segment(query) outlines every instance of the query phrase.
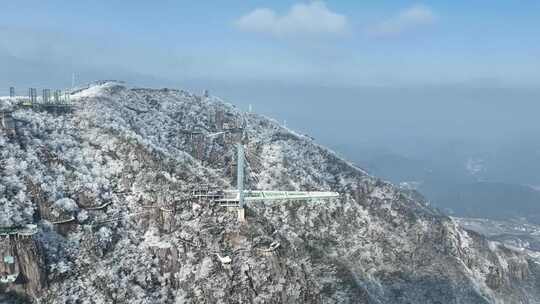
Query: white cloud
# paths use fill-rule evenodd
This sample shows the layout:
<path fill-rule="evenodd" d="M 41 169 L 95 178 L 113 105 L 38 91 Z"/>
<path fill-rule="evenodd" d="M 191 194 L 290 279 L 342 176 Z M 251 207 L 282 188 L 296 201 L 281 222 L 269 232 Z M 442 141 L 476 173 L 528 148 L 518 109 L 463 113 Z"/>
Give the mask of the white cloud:
<path fill-rule="evenodd" d="M 405 32 L 417 29 L 424 26 L 432 25 L 436 20 L 436 14 L 429 8 L 422 5 L 417 5 L 402 11 L 394 17 L 380 23 L 368 29 L 367 33 L 372 36 L 382 37 L 399 35 Z"/>
<path fill-rule="evenodd" d="M 246 31 L 270 34 L 277 36 L 300 35 L 337 34 L 344 32 L 346 27 L 347 21 L 346 16 L 330 11 L 324 2 L 320 1 L 315 1 L 305 4 L 294 4 L 287 13 L 281 16 L 271 9 L 265 8 L 259 8 L 239 18 L 235 23 L 236 27 L 241 30 Z"/>

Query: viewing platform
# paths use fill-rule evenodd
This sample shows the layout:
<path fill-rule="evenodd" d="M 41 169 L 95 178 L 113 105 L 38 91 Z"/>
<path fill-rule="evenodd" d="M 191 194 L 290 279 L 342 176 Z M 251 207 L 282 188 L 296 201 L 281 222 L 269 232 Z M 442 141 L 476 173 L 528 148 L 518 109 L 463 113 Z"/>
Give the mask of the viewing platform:
<path fill-rule="evenodd" d="M 338 198 L 340 193 L 332 192 L 325 192 L 293 191 L 268 191 L 248 190 L 244 190 L 243 193 L 245 202 L 270 201 L 277 201 L 281 200 L 294 201 L 304 201 L 318 199 Z M 224 190 L 222 192 L 223 196 L 215 199 L 215 202 L 228 204 L 240 202 L 240 194 L 238 190 Z"/>
<path fill-rule="evenodd" d="M 33 224 L 28 224 L 24 226 L 10 227 L 0 227 L 0 237 L 19 236 L 26 237 L 28 237 L 32 236 L 38 232 L 37 225 Z"/>

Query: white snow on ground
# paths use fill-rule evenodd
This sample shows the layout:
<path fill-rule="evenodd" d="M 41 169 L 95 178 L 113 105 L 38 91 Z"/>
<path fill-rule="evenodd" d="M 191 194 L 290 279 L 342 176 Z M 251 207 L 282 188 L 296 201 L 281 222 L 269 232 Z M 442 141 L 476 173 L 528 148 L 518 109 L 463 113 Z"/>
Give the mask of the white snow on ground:
<path fill-rule="evenodd" d="M 70 212 L 74 212 L 79 210 L 79 208 L 77 204 L 73 199 L 67 198 L 63 198 L 58 200 L 53 204 L 53 207 L 58 208 L 62 210 Z"/>
<path fill-rule="evenodd" d="M 152 228 L 148 230 L 147 231 L 144 236 L 144 240 L 140 245 L 142 248 L 155 247 L 163 249 L 165 248 L 169 248 L 172 246 L 169 242 L 163 241 L 161 239 L 159 235 L 159 233 L 156 228 Z"/>

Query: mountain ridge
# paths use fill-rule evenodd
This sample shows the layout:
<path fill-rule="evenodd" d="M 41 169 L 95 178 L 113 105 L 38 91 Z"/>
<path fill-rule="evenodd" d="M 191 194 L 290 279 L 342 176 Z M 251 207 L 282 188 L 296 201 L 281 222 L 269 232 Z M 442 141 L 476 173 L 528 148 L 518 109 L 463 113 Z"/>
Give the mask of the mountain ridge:
<path fill-rule="evenodd" d="M 29 124 L 19 126 L 17 137 L 0 136 L 1 160 L 9 165 L 2 168 L 0 176 L 8 187 L 3 189 L 4 209 L 22 224 L 38 220 L 39 230 L 35 243 L 43 248 L 48 287 L 30 293 L 25 286 L 5 289 L 48 303 L 80 300 L 92 303 L 108 302 L 217 303 L 506 303 L 538 301 L 538 266 L 528 257 L 466 230 L 409 193 L 371 176 L 305 136 L 297 134 L 262 116 L 243 112 L 215 97 L 198 96 L 185 91 L 165 89 L 130 89 L 117 83 L 106 82 L 83 89 L 72 96 L 77 105 L 73 113 L 58 116 L 45 112 L 17 109 L 13 115 Z M 307 190 L 333 190 L 343 194 L 338 201 L 264 203 L 247 206 L 248 225 L 237 224 L 235 214 L 205 201 L 186 201 L 189 191 L 204 183 L 228 189 L 234 187 L 231 166 L 236 141 L 246 146 L 249 172 L 245 183 L 254 189 Z M 179 132 L 203 126 L 208 130 L 219 129 L 219 124 L 242 125 L 244 119 L 249 127 L 242 136 L 211 139 L 206 136 L 195 137 Z M 50 210 L 61 199 L 72 199 L 76 205 L 76 224 L 59 227 L 50 223 L 55 211 L 59 216 L 69 214 L 68 210 Z M 268 254 L 260 251 L 276 242 L 281 246 Z M 120 221 L 102 224 L 106 219 L 124 216 Z M 175 212 L 171 215 L 159 210 L 172 206 Z M 91 209 L 105 204 L 109 204 L 103 211 Z M 35 209 L 48 210 L 36 215 Z"/>

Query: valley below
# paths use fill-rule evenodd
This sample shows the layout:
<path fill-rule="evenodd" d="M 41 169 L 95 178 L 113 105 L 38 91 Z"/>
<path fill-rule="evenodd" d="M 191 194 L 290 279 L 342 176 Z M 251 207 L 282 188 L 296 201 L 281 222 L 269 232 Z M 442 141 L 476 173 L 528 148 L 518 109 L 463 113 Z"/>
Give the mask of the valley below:
<path fill-rule="evenodd" d="M 466 229 L 476 232 L 485 236 L 489 239 L 504 244 L 510 248 L 529 251 L 535 256 L 540 252 L 540 225 L 532 224 L 523 219 L 508 220 L 508 221 L 477 218 L 454 218 L 453 219 Z"/>

